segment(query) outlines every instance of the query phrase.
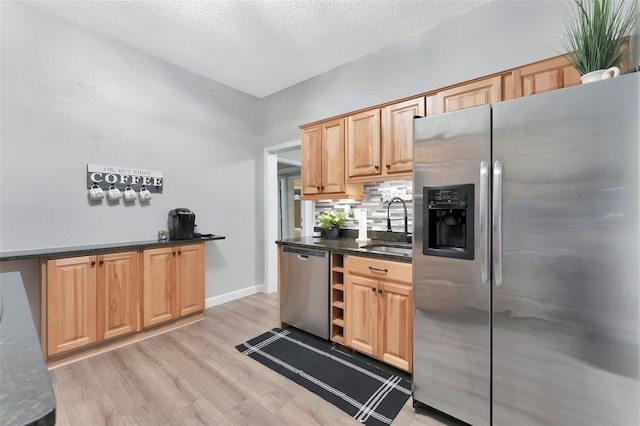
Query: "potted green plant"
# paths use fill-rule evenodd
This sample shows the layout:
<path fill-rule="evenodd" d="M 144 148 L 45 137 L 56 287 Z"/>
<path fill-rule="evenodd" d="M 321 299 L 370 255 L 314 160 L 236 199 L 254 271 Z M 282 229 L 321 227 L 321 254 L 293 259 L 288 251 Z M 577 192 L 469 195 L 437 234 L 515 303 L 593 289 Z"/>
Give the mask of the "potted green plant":
<path fill-rule="evenodd" d="M 322 227 L 325 231 L 327 238 L 332 239 L 338 238 L 340 229 L 343 225 L 345 220 L 344 214 L 331 211 L 323 212 L 318 218 L 321 229 Z"/>
<path fill-rule="evenodd" d="M 621 50 L 625 38 L 630 34 L 638 17 L 638 2 L 634 0 L 629 2 L 610 0 L 574 0 L 575 9 L 568 11 L 565 21 L 566 30 L 561 40 L 562 47 L 566 49 L 568 58 L 581 76 L 581 82 L 586 83 L 616 76 L 620 74 L 618 66 L 628 55 Z"/>

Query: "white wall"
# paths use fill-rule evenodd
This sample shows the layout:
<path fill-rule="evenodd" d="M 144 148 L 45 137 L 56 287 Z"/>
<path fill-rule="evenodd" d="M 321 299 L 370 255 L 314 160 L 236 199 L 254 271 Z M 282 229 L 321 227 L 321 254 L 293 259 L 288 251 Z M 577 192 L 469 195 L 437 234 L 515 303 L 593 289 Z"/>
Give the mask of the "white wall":
<path fill-rule="evenodd" d="M 167 213 L 171 208 L 186 207 L 194 210 L 199 231 L 225 235 L 227 240 L 206 243 L 206 298 L 263 283 L 262 213 L 263 209 L 263 151 L 259 145 L 259 100 L 113 41 L 51 17 L 16 2 L 1 2 L 1 62 L 0 245 L 1 251 L 150 239 L 156 238 L 158 229 L 166 229 Z M 89 205 L 86 186 L 86 167 L 88 163 L 133 167 L 164 171 L 164 193 L 155 195 L 148 206 L 116 204 Z"/>
<path fill-rule="evenodd" d="M 438 27 L 405 39 L 386 48 L 277 93 L 263 99 L 261 105 L 263 128 L 262 142 L 267 146 L 299 137 L 298 126 L 351 111 L 433 90 L 559 55 L 563 52 L 558 40 L 563 28 L 563 1 L 507 1 L 497 0 L 489 3 L 451 20 Z M 640 64 L 638 48 L 639 24 L 632 42 L 636 54 L 631 63 Z"/>

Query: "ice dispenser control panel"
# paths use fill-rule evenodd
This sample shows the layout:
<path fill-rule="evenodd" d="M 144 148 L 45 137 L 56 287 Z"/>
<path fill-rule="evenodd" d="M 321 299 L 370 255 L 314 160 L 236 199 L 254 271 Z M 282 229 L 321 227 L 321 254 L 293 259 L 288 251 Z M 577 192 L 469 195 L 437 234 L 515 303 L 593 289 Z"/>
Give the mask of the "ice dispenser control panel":
<path fill-rule="evenodd" d="M 423 254 L 427 255 L 465 259 L 474 259 L 474 217 L 473 213 L 474 207 L 474 184 L 469 184 L 433 187 L 435 186 L 423 186 L 423 199 L 426 203 L 423 215 Z"/>

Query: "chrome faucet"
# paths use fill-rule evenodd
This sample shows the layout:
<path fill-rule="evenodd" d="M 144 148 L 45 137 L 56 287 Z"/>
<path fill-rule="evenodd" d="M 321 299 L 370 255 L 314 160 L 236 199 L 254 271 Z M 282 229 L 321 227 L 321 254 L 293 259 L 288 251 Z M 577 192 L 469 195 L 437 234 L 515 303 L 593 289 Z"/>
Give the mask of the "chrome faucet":
<path fill-rule="evenodd" d="M 408 223 L 408 217 L 407 208 L 405 203 L 403 199 L 399 197 L 394 197 L 388 202 L 387 215 L 387 232 L 392 232 L 391 225 L 391 221 L 400 219 L 391 219 L 390 216 L 389 209 L 392 203 L 396 201 L 401 202 L 404 208 L 404 236 L 405 242 L 409 242 Z"/>

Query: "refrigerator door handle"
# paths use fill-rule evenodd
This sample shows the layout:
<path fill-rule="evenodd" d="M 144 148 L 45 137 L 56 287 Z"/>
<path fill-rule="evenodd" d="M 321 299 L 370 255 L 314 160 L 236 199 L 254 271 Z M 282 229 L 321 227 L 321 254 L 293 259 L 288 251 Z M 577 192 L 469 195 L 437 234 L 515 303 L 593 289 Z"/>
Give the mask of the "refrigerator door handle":
<path fill-rule="evenodd" d="M 494 163 L 493 174 L 493 260 L 494 278 L 496 286 L 501 286 L 503 280 L 502 269 L 502 191 L 503 165 L 502 161 L 496 160 Z"/>
<path fill-rule="evenodd" d="M 480 198 L 479 202 L 480 224 L 479 222 L 480 228 L 479 232 L 481 240 L 480 260 L 481 272 L 481 282 L 484 284 L 488 282 L 489 278 L 489 258 L 488 254 L 489 248 L 489 237 L 488 233 L 489 225 L 489 162 L 483 160 L 480 165 Z"/>

